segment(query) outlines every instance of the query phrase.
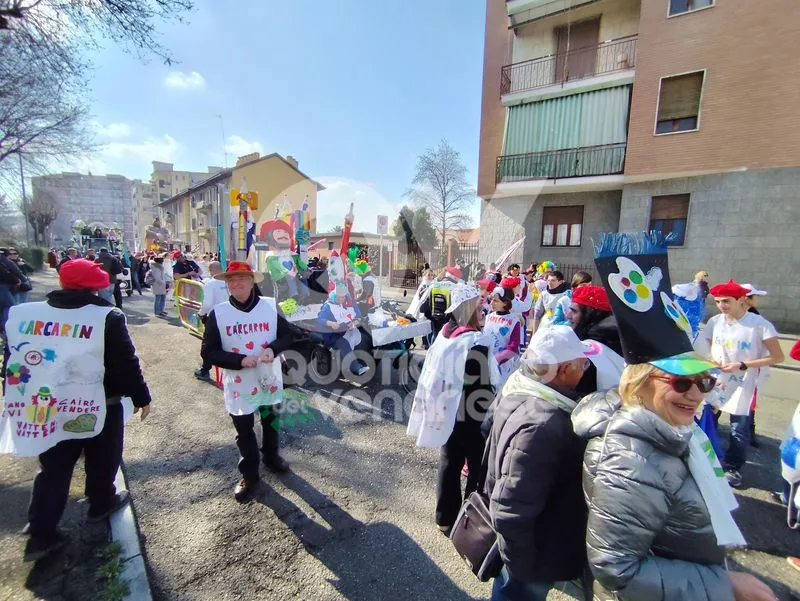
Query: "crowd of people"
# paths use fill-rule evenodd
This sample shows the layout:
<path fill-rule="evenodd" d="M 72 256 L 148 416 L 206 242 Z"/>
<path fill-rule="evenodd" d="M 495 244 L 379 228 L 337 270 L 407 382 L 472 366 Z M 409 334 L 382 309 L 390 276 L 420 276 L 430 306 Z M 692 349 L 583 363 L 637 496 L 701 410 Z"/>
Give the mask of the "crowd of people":
<path fill-rule="evenodd" d="M 753 415 L 770 366 L 784 360 L 774 325 L 753 311 L 753 298 L 766 292 L 732 281 L 709 287 L 707 272 L 700 272 L 691 284 L 695 292 L 670 284 L 665 245 L 617 234 L 599 248 L 596 263 L 601 281 L 597 286 L 588 272 L 575 273 L 570 281 L 549 261 L 523 270 L 515 263 L 502 273 L 493 265 L 468 284 L 456 266 L 437 275 L 427 271 L 410 307 L 435 324 L 407 428 L 419 447 L 440 448 L 434 519 L 440 530 L 448 535 L 479 577 L 494 577 L 493 601 L 544 600 L 557 583 L 580 579 L 587 599 L 653 600 L 777 599 L 768 585 L 749 574 L 725 569 L 726 549 L 746 545 L 731 512 L 738 506 L 731 489 L 744 487 L 743 471 L 753 433 Z M 681 293 L 693 300 L 712 296 L 719 311 L 703 328 L 693 326 L 677 301 Z M 797 485 L 786 480 L 773 497 L 791 506 Z M 717 424 L 722 413 L 729 416 L 730 434 L 724 447 L 718 439 Z M 491 548 L 480 537 L 489 529 L 495 539 Z M 479 515 L 487 515 L 485 528 L 473 524 Z M 530 320 L 531 341 L 523 341 Z M 799 570 L 797 557 L 788 562 Z"/>
<path fill-rule="evenodd" d="M 409 317 L 429 319 L 432 326 L 407 428 L 419 446 L 440 449 L 434 517 L 437 528 L 454 539 L 465 532 L 465 504 L 483 505 L 494 540 L 482 575 L 494 578 L 492 600 L 543 600 L 560 581 L 581 580 L 587 599 L 767 601 L 776 598 L 769 586 L 749 574 L 725 569 L 726 549 L 746 544 L 732 515 L 737 503 L 731 489 L 741 487 L 759 396 L 770 367 L 784 360 L 774 326 L 756 311 L 754 299 L 766 292 L 732 280 L 710 287 L 704 271 L 689 286 L 671 286 L 665 245 L 617 233 L 604 239 L 595 258 L 600 282 L 582 270 L 568 279 L 552 262 L 507 266 L 453 265 L 436 274 L 427 269 L 408 309 Z M 166 292 L 181 278 L 204 280 L 202 364 L 194 376 L 209 380 L 212 366 L 221 369 L 222 393 L 240 455 L 234 498 L 244 503 L 260 485 L 259 463 L 280 474 L 290 468 L 280 453 L 279 417 L 284 387 L 279 355 L 293 345 L 293 333 L 278 301 L 258 288 L 264 276 L 246 262 L 229 261 L 225 269 L 210 255 L 198 262 L 180 252 L 115 257 L 104 248 L 81 257 L 71 248 L 57 264 L 61 286 L 42 303 L 15 302 L 24 274 L 8 249 L 0 249 L 0 299 L 8 292 L 4 380 L 6 406 L 29 409 L 30 426 L 49 433 L 32 439 L 28 430 L 1 429 L 3 450 L 39 456 L 41 470 L 36 477 L 28 516 L 26 560 L 41 559 L 62 546 L 67 538 L 58 529 L 75 461 L 85 453 L 90 520 L 102 519 L 128 502 L 112 485 L 122 455 L 122 397 L 129 397 L 144 420 L 151 400 L 115 294 L 115 281 L 123 266 L 131 270 L 134 290 L 152 287 L 155 315 L 163 317 Z M 354 319 L 380 305 L 380 287 L 364 261 L 353 262 L 359 293 L 341 271 L 341 258 L 334 254 L 328 264 L 308 264 L 316 279 L 330 278 L 317 322 L 327 344 L 345 355 L 358 345 Z M 694 311 L 681 308 L 711 295 L 719 311 L 701 327 Z M 66 397 L 82 398 L 98 411 L 68 422 Z M 730 433 L 724 452 L 716 431 L 721 414 L 729 415 Z M 775 498 L 791 506 L 796 485 L 786 479 Z M 48 385 L 61 373 L 70 373 L 55 400 Z M 263 431 L 260 449 L 255 431 L 256 415 Z M 354 358 L 351 371 L 359 375 L 365 367 Z M 102 369 L 79 357 L 96 356 Z M 25 405 L 35 389 L 34 406 Z"/>

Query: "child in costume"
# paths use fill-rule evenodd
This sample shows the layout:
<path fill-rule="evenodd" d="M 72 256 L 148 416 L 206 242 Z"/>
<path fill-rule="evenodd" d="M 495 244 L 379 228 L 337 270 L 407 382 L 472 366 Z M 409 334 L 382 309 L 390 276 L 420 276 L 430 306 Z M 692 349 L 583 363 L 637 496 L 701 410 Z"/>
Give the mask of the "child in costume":
<path fill-rule="evenodd" d="M 332 347 L 339 351 L 342 360 L 359 346 L 362 339 L 361 333 L 357 327 L 357 320 L 361 315 L 357 305 L 345 306 L 349 295 L 346 285 L 341 281 L 337 281 L 334 289 L 329 295 L 329 299 L 323 304 L 319 314 L 318 320 L 323 336 L 323 341 L 327 346 Z M 363 375 L 368 369 L 366 365 L 358 359 L 353 359 L 350 368 L 354 374 Z"/>
<path fill-rule="evenodd" d="M 453 527 L 462 502 L 461 471 L 466 459 L 469 468 L 464 497 L 477 489 L 483 479 L 481 464 L 484 448 L 484 439 L 480 428 L 499 380 L 497 364 L 489 349 L 491 343 L 481 329 L 483 322 L 478 291 L 472 286 L 457 284 L 449 289 L 449 306 L 446 312 L 447 321 L 429 350 L 418 383 L 406 434 L 414 437 L 418 447 L 440 448 L 435 519 L 437 526 L 446 534 Z"/>
<path fill-rule="evenodd" d="M 516 369 L 519 365 L 522 324 L 517 316 L 511 311 L 514 298 L 514 280 L 518 278 L 505 278 L 489 295 L 492 311 L 485 317 L 484 333 L 490 337 L 492 343 L 490 350 L 498 364 L 500 375 L 498 390 L 500 390 L 507 379 Z"/>

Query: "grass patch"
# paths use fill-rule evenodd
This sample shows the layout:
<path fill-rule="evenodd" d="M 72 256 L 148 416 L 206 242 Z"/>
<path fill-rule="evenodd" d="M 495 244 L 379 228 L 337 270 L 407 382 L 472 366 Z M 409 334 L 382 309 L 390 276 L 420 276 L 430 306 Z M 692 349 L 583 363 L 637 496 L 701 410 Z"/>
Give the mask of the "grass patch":
<path fill-rule="evenodd" d="M 128 582 L 121 579 L 122 567 L 122 548 L 120 544 L 115 542 L 108 545 L 99 553 L 104 563 L 97 570 L 97 578 L 101 583 L 101 588 L 97 596 L 97 601 L 123 601 L 130 591 Z"/>

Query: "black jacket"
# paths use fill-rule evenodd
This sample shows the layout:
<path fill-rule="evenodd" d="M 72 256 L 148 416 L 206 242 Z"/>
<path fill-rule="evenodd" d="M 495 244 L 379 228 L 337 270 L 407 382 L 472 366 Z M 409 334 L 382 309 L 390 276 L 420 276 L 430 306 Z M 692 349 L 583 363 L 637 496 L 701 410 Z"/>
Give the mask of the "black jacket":
<path fill-rule="evenodd" d="M 117 308 L 108 313 L 105 320 L 104 387 L 108 404 L 116 404 L 123 395 L 131 398 L 135 407 L 143 407 L 150 404 L 151 396 L 142 374 L 138 357 L 128 332 L 124 314 Z M 111 306 L 105 300 L 87 291 L 77 290 L 54 290 L 47 295 L 47 303 L 52 307 L 60 309 L 77 309 L 88 305 Z M 6 346 L 4 364 L 7 362 L 10 352 Z"/>
<path fill-rule="evenodd" d="M 122 263 L 115 257 L 109 253 L 100 253 L 95 262 L 100 264 L 105 272 L 109 275 L 110 282 L 114 283 L 118 274 L 122 273 L 123 269 Z"/>
<path fill-rule="evenodd" d="M 201 347 L 201 355 L 203 359 L 220 368 L 236 370 L 242 369 L 242 361 L 247 355 L 223 350 L 221 338 L 214 309 L 208 316 L 205 325 L 204 334 Z M 289 323 L 278 313 L 276 340 L 269 345 L 276 357 L 292 346 L 293 338 Z M 233 307 L 241 311 L 250 312 L 256 305 L 260 297 L 254 290 L 249 299 L 244 303 L 240 303 L 234 298 L 230 296 L 230 301 Z"/>
<path fill-rule="evenodd" d="M 567 581 L 581 576 L 586 563 L 585 536 L 587 513 L 581 482 L 581 471 L 585 442 L 574 433 L 568 412 L 533 394 L 510 394 L 499 397 L 492 416 L 493 422 L 489 438 L 488 470 L 485 490 L 490 499 L 490 510 L 504 564 L 514 578 L 523 581 Z"/>

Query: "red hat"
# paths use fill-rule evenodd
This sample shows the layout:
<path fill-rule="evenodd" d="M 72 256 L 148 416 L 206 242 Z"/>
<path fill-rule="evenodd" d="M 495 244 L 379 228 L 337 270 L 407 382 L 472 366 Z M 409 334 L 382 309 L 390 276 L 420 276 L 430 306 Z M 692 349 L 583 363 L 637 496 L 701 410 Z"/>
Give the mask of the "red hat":
<path fill-rule="evenodd" d="M 266 222 L 261 226 L 259 234 L 259 238 L 263 240 L 266 235 L 270 232 L 277 230 L 281 230 L 285 231 L 291 235 L 292 231 L 291 226 L 285 221 L 279 219 L 275 219 Z"/>
<path fill-rule="evenodd" d="M 717 298 L 725 297 L 740 298 L 747 296 L 750 291 L 732 279 L 730 279 L 726 284 L 719 284 L 711 288 L 709 292 L 713 296 Z"/>
<path fill-rule="evenodd" d="M 73 259 L 63 264 L 59 272 L 59 276 L 62 288 L 67 289 L 81 289 L 95 291 L 108 287 L 110 283 L 109 275 L 103 270 L 101 264 L 85 259 Z"/>
<path fill-rule="evenodd" d="M 572 295 L 572 302 L 592 308 L 608 312 L 612 311 L 608 296 L 606 289 L 602 286 L 584 285 L 573 290 Z"/>
<path fill-rule="evenodd" d="M 228 263 L 225 272 L 215 275 L 214 278 L 220 280 L 225 280 L 233 275 L 238 275 L 245 274 L 253 276 L 255 284 L 263 281 L 263 274 L 254 271 L 252 267 L 247 262 L 241 261 L 232 261 Z"/>
<path fill-rule="evenodd" d="M 446 273 L 451 276 L 458 280 L 462 279 L 462 274 L 463 276 L 461 269 L 455 266 L 451 267 L 447 267 L 446 269 Z"/>
<path fill-rule="evenodd" d="M 799 341 L 794 344 L 789 353 L 790 357 L 796 361 L 800 361 L 800 341 Z"/>
<path fill-rule="evenodd" d="M 480 287 L 486 288 L 488 292 L 492 292 L 495 288 L 497 284 L 494 280 L 486 277 L 477 281 L 476 285 Z"/>
<path fill-rule="evenodd" d="M 499 285 L 504 288 L 512 289 L 512 290 L 516 288 L 521 283 L 521 279 L 518 277 L 513 277 L 507 276 L 502 279 Z"/>

